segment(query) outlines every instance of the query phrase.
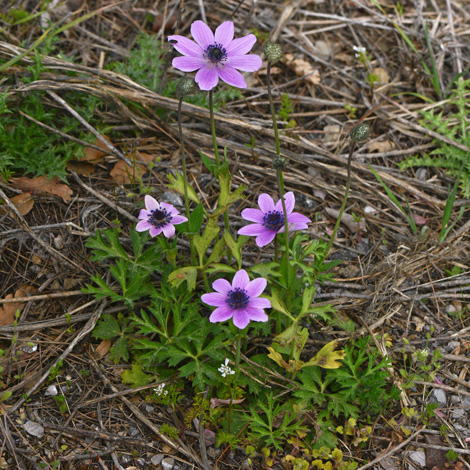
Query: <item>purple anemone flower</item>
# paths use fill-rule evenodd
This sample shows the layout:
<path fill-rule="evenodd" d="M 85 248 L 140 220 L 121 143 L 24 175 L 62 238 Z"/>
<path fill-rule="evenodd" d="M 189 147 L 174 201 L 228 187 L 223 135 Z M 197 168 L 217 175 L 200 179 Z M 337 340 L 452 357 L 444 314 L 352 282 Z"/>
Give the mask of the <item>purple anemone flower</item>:
<path fill-rule="evenodd" d="M 179 215 L 179 211 L 172 205 L 164 202 L 159 203 L 152 197 L 146 194 L 145 199 L 145 203 L 146 209 L 141 210 L 138 218 L 141 219 L 137 224 L 136 229 L 139 233 L 148 230 L 152 237 L 156 236 L 163 232 L 164 236 L 168 238 L 172 237 L 175 233 L 175 229 L 174 225 L 180 224 L 188 220 L 186 217 Z"/>
<path fill-rule="evenodd" d="M 246 88 L 247 84 L 238 70 L 249 72 L 257 71 L 262 65 L 262 59 L 256 54 L 247 54 L 252 48 L 257 38 L 252 34 L 234 40 L 234 25 L 231 21 L 227 21 L 218 26 L 214 34 L 204 22 L 199 20 L 192 23 L 191 28 L 191 33 L 195 41 L 179 35 L 170 36 L 168 40 L 183 57 L 175 57 L 172 62 L 173 67 L 184 72 L 192 72 L 198 70 L 195 79 L 201 90 L 211 90 L 217 85 L 219 77 L 228 84 L 240 88 Z"/>
<path fill-rule="evenodd" d="M 268 321 L 268 317 L 264 312 L 264 308 L 271 308 L 271 302 L 267 299 L 258 297 L 266 289 L 267 282 L 265 278 L 257 278 L 250 282 L 249 277 L 244 269 L 237 271 L 233 279 L 232 286 L 226 279 L 218 279 L 211 285 L 216 292 L 202 295 L 201 300 L 208 305 L 217 307 L 212 313 L 209 319 L 212 323 L 225 321 L 233 318 L 234 325 L 239 329 L 243 329 L 248 325 L 250 321 L 263 322 Z"/>
<path fill-rule="evenodd" d="M 272 198 L 267 194 L 261 194 L 258 199 L 258 204 L 261 209 L 254 209 L 248 208 L 243 210 L 241 214 L 244 219 L 255 223 L 241 228 L 237 233 L 243 235 L 256 236 L 256 243 L 259 247 L 263 247 L 272 241 L 275 237 L 277 233 L 285 232 L 285 222 L 281 199 L 275 205 Z M 284 196 L 289 231 L 302 230 L 307 228 L 307 224 L 312 222 L 310 219 L 300 213 L 292 212 L 295 204 L 295 197 L 292 192 L 288 192 Z"/>

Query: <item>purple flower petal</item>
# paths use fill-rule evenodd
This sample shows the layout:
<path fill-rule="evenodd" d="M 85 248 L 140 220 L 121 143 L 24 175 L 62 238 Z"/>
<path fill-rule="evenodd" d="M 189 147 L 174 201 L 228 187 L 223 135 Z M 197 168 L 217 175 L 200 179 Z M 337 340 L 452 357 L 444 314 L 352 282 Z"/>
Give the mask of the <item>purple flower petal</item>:
<path fill-rule="evenodd" d="M 311 223 L 311 220 L 307 217 L 299 213 L 298 213 L 295 212 L 288 215 L 287 219 L 289 223 L 295 223 L 296 225 L 299 223 L 308 224 L 306 223 Z"/>
<path fill-rule="evenodd" d="M 226 301 L 227 297 L 227 293 L 220 293 L 216 292 L 218 293 L 212 293 L 204 294 L 201 296 L 201 300 L 205 303 L 211 306 L 220 307 L 228 306 Z M 231 290 L 231 286 L 229 284 L 230 288 Z"/>
<path fill-rule="evenodd" d="M 263 292 L 267 285 L 267 280 L 263 278 L 257 278 L 250 282 L 249 282 L 245 289 L 247 294 L 250 298 L 250 305 L 254 297 L 257 297 Z"/>
<path fill-rule="evenodd" d="M 177 41 L 173 46 L 177 51 L 186 56 L 197 57 L 202 57 L 204 51 L 202 47 L 198 44 L 190 39 L 183 36 L 177 35 L 169 36 L 168 39 L 170 41 Z"/>
<path fill-rule="evenodd" d="M 245 289 L 249 282 L 250 282 L 249 277 L 247 273 L 244 269 L 238 270 L 234 277 L 232 283 L 233 288 L 236 288 Z"/>
<path fill-rule="evenodd" d="M 199 69 L 203 66 L 205 62 L 202 57 L 193 57 L 182 56 L 176 57 L 172 60 L 172 66 L 177 69 L 184 72 L 192 72 Z"/>
<path fill-rule="evenodd" d="M 256 38 L 252 33 L 244 37 L 235 39 L 226 47 L 226 51 L 229 57 L 232 56 L 240 56 L 248 53 L 256 42 Z"/>
<path fill-rule="evenodd" d="M 263 233 L 267 230 L 263 225 L 259 224 L 251 224 L 246 226 L 239 229 L 238 234 L 242 235 L 253 236 L 257 236 Z"/>
<path fill-rule="evenodd" d="M 225 47 L 232 41 L 234 34 L 234 24 L 230 21 L 226 21 L 217 27 L 215 34 L 215 42 Z"/>
<path fill-rule="evenodd" d="M 209 45 L 214 44 L 215 40 L 214 35 L 211 30 L 203 21 L 198 20 L 193 22 L 191 26 L 191 33 L 196 42 L 205 50 L 207 49 Z"/>
<path fill-rule="evenodd" d="M 197 82 L 201 90 L 211 90 L 217 85 L 219 78 L 218 70 L 214 67 L 211 68 L 207 66 L 203 66 L 197 73 L 195 77 L 196 84 Z"/>
<path fill-rule="evenodd" d="M 141 209 L 138 217 L 139 219 L 143 219 L 147 220 L 149 217 L 150 212 L 145 209 Z"/>
<path fill-rule="evenodd" d="M 258 223 L 263 223 L 264 217 L 264 215 L 262 211 L 258 209 L 246 208 L 248 209 L 244 209 L 241 213 L 242 218 L 246 220 Z"/>
<path fill-rule="evenodd" d="M 212 285 L 212 288 L 216 291 L 220 293 L 225 295 L 225 299 L 227 295 L 232 289 L 232 287 L 230 283 L 226 280 L 221 278 L 214 281 Z"/>
<path fill-rule="evenodd" d="M 148 195 L 146 195 L 144 201 L 145 199 L 145 204 L 146 208 L 148 211 L 152 211 L 160 208 L 159 204 L 156 199 Z"/>
<path fill-rule="evenodd" d="M 266 308 L 270 308 L 272 307 L 271 303 L 268 299 L 259 297 L 261 298 L 250 298 L 249 304 L 248 306 L 250 307 L 262 309 Z"/>
<path fill-rule="evenodd" d="M 162 227 L 162 230 L 164 234 L 167 238 L 171 238 L 175 233 L 175 229 L 174 225 L 170 224 L 168 224 Z"/>
<path fill-rule="evenodd" d="M 229 56 L 225 63 L 225 64 L 245 72 L 252 72 L 256 71 L 260 69 L 262 65 L 262 61 L 259 56 L 254 54 L 249 55 L 233 56 Z"/>
<path fill-rule="evenodd" d="M 269 212 L 274 210 L 274 202 L 272 198 L 267 194 L 264 193 L 259 196 L 258 200 L 258 204 L 262 212 L 265 213 Z"/>
<path fill-rule="evenodd" d="M 176 215 L 179 214 L 179 211 L 171 204 L 165 202 L 161 202 L 160 204 L 160 208 L 166 210 L 168 214 L 172 215 Z"/>
<path fill-rule="evenodd" d="M 186 217 L 179 215 L 174 215 L 171 220 L 171 224 L 176 225 L 180 224 L 187 221 L 188 220 Z"/>
<path fill-rule="evenodd" d="M 149 231 L 150 235 L 153 237 L 157 236 L 164 230 L 161 227 L 159 228 L 158 229 L 152 226 Z"/>
<path fill-rule="evenodd" d="M 136 224 L 136 231 L 141 232 L 148 230 L 153 227 L 151 223 L 150 223 L 146 220 L 142 220 Z"/>
<path fill-rule="evenodd" d="M 230 309 L 227 305 L 223 307 L 219 307 L 215 309 L 212 313 L 209 318 L 209 321 L 212 323 L 218 322 L 222 322 L 232 318 L 233 314 L 234 314 L 235 310 Z"/>
<path fill-rule="evenodd" d="M 248 313 L 244 310 L 233 310 L 233 322 L 236 327 L 240 329 L 244 329 L 249 323 L 250 319 Z"/>
<path fill-rule="evenodd" d="M 275 231 L 266 230 L 266 231 L 260 234 L 256 239 L 256 243 L 258 247 L 263 247 L 270 243 L 274 239 L 276 235 Z"/>
<path fill-rule="evenodd" d="M 291 213 L 294 207 L 295 203 L 295 197 L 293 193 L 289 192 L 284 195 L 285 206 L 286 204 L 286 210 L 287 214 Z M 283 202 L 279 199 L 276 204 L 274 209 L 280 212 L 283 212 L 282 203 Z"/>
<path fill-rule="evenodd" d="M 227 64 L 225 67 L 218 69 L 218 73 L 221 79 L 228 84 L 235 87 L 240 88 L 246 88 L 247 86 L 246 82 L 241 73 L 232 67 Z"/>
<path fill-rule="evenodd" d="M 265 312 L 261 309 L 249 307 L 248 306 L 245 310 L 250 320 L 260 322 L 264 322 L 268 321 L 268 317 Z"/>

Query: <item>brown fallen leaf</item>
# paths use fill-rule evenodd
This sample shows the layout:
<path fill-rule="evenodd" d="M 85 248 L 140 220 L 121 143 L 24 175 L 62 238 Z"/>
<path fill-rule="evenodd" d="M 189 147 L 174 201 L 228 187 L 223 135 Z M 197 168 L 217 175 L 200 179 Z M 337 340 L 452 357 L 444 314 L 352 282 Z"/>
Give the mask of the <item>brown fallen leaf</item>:
<path fill-rule="evenodd" d="M 371 152 L 378 151 L 376 152 L 382 153 L 390 151 L 394 149 L 396 145 L 392 142 L 388 140 L 384 140 L 382 141 L 378 141 L 372 142 L 367 145 L 368 150 Z"/>
<path fill-rule="evenodd" d="M 95 167 L 92 163 L 73 161 L 69 161 L 66 166 L 69 171 L 72 171 L 79 175 L 85 176 L 89 176 L 89 175 L 94 173 L 95 171 Z"/>
<path fill-rule="evenodd" d="M 144 161 L 149 164 L 155 157 L 152 155 L 140 152 L 137 153 L 135 160 L 136 162 L 134 166 L 132 167 L 128 165 L 122 160 L 117 161 L 115 165 L 110 174 L 113 179 L 117 182 L 121 184 L 129 184 L 133 183 L 144 175 L 149 170 L 144 165 L 140 165 L 137 161 Z"/>
<path fill-rule="evenodd" d="M 96 347 L 95 351 L 98 356 L 98 358 L 102 358 L 108 353 L 110 349 L 112 344 L 112 340 L 102 340 L 100 344 Z"/>
<path fill-rule="evenodd" d="M 310 63 L 303 59 L 295 58 L 293 54 L 285 54 L 283 60 L 286 65 L 292 70 L 293 70 L 296 75 L 300 77 L 304 77 L 306 81 L 314 85 L 320 84 L 321 80 L 320 75 L 318 70 L 313 68 L 313 67 Z"/>
<path fill-rule="evenodd" d="M 65 184 L 61 183 L 59 179 L 56 177 L 49 179 L 45 176 L 40 176 L 33 178 L 21 177 L 17 178 L 13 178 L 10 180 L 11 186 L 17 189 L 34 194 L 46 193 L 48 194 L 55 195 L 63 199 L 63 201 L 67 203 L 71 201 L 73 193 L 72 189 Z"/>
<path fill-rule="evenodd" d="M 23 193 L 12 197 L 10 200 L 12 202 L 22 215 L 26 215 L 30 212 L 34 205 L 34 200 L 30 193 Z M 0 214 L 6 214 L 10 209 L 5 204 L 0 207 Z"/>
<path fill-rule="evenodd" d="M 356 233 L 360 231 L 363 232 L 366 230 L 366 223 L 365 219 L 361 219 L 358 223 L 353 216 L 345 213 L 344 212 L 341 218 L 341 221 L 352 233 Z M 330 208 L 325 208 L 326 213 L 330 216 L 335 219 L 339 216 L 339 210 L 334 209 Z"/>
<path fill-rule="evenodd" d="M 97 163 L 103 160 L 104 155 L 110 154 L 110 151 L 102 141 L 96 138 L 93 144 L 103 149 L 103 151 L 101 151 L 92 147 L 86 147 L 84 150 L 84 155 L 81 160 L 86 161 L 92 163 Z M 103 137 L 111 144 L 110 138 L 104 135 Z"/>
<path fill-rule="evenodd" d="M 15 319 L 15 314 L 19 309 L 20 313 L 24 306 L 24 303 L 20 302 L 15 302 L 11 303 L 0 304 L 0 326 L 5 326 L 14 324 Z M 36 291 L 34 287 L 26 285 L 21 285 L 16 291 L 14 295 L 10 294 L 5 296 L 5 300 L 20 298 L 27 296 L 27 294 L 32 294 Z"/>

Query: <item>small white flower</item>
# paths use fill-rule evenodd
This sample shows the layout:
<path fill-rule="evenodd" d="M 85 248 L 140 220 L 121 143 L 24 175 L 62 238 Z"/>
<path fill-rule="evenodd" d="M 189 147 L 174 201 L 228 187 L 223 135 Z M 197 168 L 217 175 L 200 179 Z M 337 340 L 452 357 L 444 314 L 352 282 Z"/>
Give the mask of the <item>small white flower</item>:
<path fill-rule="evenodd" d="M 356 58 L 360 58 L 361 56 L 366 54 L 366 48 L 361 46 L 353 46 L 353 50 L 356 52 L 355 56 Z"/>
<path fill-rule="evenodd" d="M 429 351 L 426 349 L 424 349 L 420 351 L 421 356 L 424 358 L 425 358 L 429 355 Z"/>
<path fill-rule="evenodd" d="M 229 362 L 230 362 L 228 358 L 225 359 L 225 364 L 221 364 L 220 368 L 218 370 L 224 378 L 227 376 L 235 374 L 235 371 L 234 371 L 228 366 Z"/>
<path fill-rule="evenodd" d="M 165 396 L 168 394 L 168 390 L 164 390 L 164 388 L 166 384 L 163 383 L 158 386 L 158 387 L 153 389 L 155 393 L 159 396 Z"/>

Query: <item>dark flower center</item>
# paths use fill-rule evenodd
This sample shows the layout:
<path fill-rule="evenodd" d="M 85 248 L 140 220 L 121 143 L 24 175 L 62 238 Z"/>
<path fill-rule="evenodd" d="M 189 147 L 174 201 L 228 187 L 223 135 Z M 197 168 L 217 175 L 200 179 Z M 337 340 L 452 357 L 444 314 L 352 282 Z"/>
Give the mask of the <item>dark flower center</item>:
<path fill-rule="evenodd" d="M 212 45 L 209 45 L 205 52 L 204 57 L 205 58 L 209 59 L 210 62 L 214 63 L 218 63 L 224 61 L 227 57 L 226 49 L 220 44 L 216 43 Z"/>
<path fill-rule="evenodd" d="M 150 214 L 148 218 L 148 222 L 152 224 L 155 228 L 160 228 L 166 225 L 170 222 L 172 218 L 171 214 L 168 213 L 166 209 L 162 208 L 161 208 L 151 211 L 150 210 Z"/>
<path fill-rule="evenodd" d="M 235 288 L 235 289 L 229 292 L 226 301 L 231 309 L 240 310 L 246 308 L 249 302 L 249 297 L 244 289 L 239 288 Z"/>
<path fill-rule="evenodd" d="M 277 232 L 284 224 L 284 217 L 282 212 L 276 211 L 268 211 L 264 216 L 263 221 L 263 225 L 266 229 Z"/>

